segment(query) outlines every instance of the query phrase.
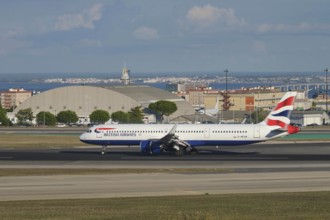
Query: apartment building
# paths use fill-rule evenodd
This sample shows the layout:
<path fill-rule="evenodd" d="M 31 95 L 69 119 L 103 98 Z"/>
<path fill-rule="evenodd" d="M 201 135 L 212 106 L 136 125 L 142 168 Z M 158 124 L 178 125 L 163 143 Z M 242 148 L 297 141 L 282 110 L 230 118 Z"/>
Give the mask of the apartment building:
<path fill-rule="evenodd" d="M 7 91 L 1 91 L 1 102 L 2 108 L 7 109 L 15 108 L 16 107 L 26 100 L 32 96 L 32 92 L 31 91 L 27 91 L 22 88 L 18 89 L 12 88 Z"/>

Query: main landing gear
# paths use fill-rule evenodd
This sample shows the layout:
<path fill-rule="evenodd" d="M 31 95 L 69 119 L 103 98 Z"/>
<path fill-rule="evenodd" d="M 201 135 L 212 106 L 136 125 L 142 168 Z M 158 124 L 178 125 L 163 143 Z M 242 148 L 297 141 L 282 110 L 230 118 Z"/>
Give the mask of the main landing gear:
<path fill-rule="evenodd" d="M 173 151 L 174 155 L 174 156 L 178 156 L 179 157 L 183 156 L 185 149 L 181 146 L 175 145 L 173 146 L 174 152 Z"/>
<path fill-rule="evenodd" d="M 197 155 L 199 153 L 197 149 L 196 148 L 192 148 L 189 152 L 190 155 Z"/>
<path fill-rule="evenodd" d="M 175 145 L 174 144 L 173 149 L 174 156 L 179 156 L 179 157 L 183 156 L 185 152 L 187 152 L 191 155 L 196 155 L 198 154 L 198 150 L 196 148 L 190 147 L 185 148 L 181 146 L 177 145 Z"/>
<path fill-rule="evenodd" d="M 102 150 L 101 154 L 104 155 L 106 153 L 106 149 L 107 145 L 102 145 Z"/>

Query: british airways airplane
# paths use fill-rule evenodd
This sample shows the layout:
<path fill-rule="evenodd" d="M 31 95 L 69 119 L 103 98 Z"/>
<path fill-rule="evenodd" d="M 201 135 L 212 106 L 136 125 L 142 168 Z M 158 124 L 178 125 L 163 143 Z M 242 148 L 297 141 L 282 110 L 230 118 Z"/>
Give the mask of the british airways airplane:
<path fill-rule="evenodd" d="M 104 154 L 106 146 L 117 145 L 139 145 L 141 152 L 153 155 L 159 154 L 163 151 L 168 151 L 172 152 L 177 156 L 181 156 L 186 152 L 193 154 L 198 153 L 196 147 L 200 146 L 243 145 L 266 141 L 272 139 L 277 138 L 298 132 L 301 128 L 290 125 L 290 114 L 293 109 L 293 105 L 297 92 L 287 92 L 276 106 L 265 119 L 265 120 L 258 124 L 127 124 L 105 125 L 99 125 L 92 127 L 80 136 L 80 140 L 85 143 L 99 145 L 103 146 L 102 154 Z"/>

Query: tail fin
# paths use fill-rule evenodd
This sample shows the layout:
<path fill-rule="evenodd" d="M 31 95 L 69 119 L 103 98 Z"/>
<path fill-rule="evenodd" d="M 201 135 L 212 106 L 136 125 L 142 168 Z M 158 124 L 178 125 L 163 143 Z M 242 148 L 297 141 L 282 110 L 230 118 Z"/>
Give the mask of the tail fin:
<path fill-rule="evenodd" d="M 266 118 L 263 123 L 275 129 L 279 129 L 287 131 L 290 134 L 298 132 L 300 128 L 293 126 L 290 125 L 290 118 L 289 118 L 293 109 L 293 106 L 295 98 L 297 94 L 297 92 L 287 92 L 276 106 L 270 113 Z"/>

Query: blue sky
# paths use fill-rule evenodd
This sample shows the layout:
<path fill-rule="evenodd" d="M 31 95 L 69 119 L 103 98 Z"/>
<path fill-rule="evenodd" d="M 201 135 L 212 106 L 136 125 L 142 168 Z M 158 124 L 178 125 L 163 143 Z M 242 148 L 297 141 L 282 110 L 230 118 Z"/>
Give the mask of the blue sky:
<path fill-rule="evenodd" d="M 169 0 L 98 0 L 0 0 L 0 73 L 93 73 L 120 72 L 124 64 L 131 69 L 131 73 L 180 72 L 222 72 L 226 68 L 233 72 L 316 71 L 321 71 L 330 65 L 330 1 L 324 0 L 212 0 L 191 0 L 187 1 Z"/>

